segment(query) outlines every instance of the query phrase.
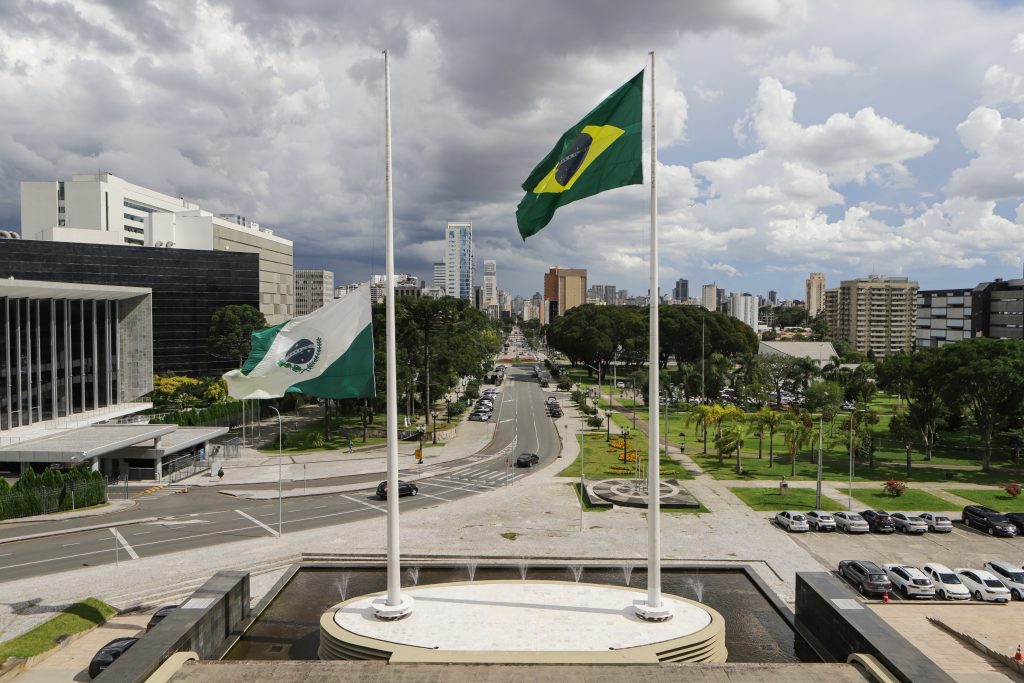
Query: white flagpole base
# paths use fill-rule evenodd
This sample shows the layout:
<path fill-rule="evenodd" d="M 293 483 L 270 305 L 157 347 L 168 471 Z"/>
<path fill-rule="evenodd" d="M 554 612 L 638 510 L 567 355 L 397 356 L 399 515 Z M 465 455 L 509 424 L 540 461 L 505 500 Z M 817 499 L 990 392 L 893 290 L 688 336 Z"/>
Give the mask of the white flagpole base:
<path fill-rule="evenodd" d="M 657 622 L 666 621 L 672 618 L 674 614 L 674 604 L 669 600 L 662 598 L 660 606 L 655 607 L 651 607 L 648 603 L 646 599 L 635 600 L 633 605 L 636 616 L 645 621 Z"/>
<path fill-rule="evenodd" d="M 413 611 L 414 605 L 414 600 L 406 594 L 402 594 L 400 603 L 397 605 L 388 605 L 386 595 L 378 597 L 372 601 L 372 605 L 375 617 L 381 620 L 392 621 L 401 619 L 409 615 Z"/>

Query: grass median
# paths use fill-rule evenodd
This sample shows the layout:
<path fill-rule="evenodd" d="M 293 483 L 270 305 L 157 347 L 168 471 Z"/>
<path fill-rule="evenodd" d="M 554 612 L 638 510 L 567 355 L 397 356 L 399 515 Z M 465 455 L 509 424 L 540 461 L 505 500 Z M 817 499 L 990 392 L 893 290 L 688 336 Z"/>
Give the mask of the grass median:
<path fill-rule="evenodd" d="M 789 488 L 787 495 L 781 496 L 778 487 L 768 488 L 758 488 L 734 487 L 729 489 L 755 511 L 806 510 L 814 509 L 816 500 L 815 490 L 810 488 Z M 829 511 L 837 511 L 846 509 L 846 507 L 822 495 L 822 509 Z"/>
<path fill-rule="evenodd" d="M 851 492 L 854 499 L 864 504 L 871 509 L 881 509 L 889 511 L 920 512 L 941 512 L 954 510 L 959 507 L 955 504 L 922 490 L 909 489 L 899 496 L 891 495 L 880 486 L 876 488 L 854 487 Z M 845 496 L 849 489 L 843 488 L 839 491 Z"/>
<path fill-rule="evenodd" d="M 995 509 L 1001 512 L 1024 512 L 1024 496 L 1013 497 L 1001 489 L 947 489 L 948 492 L 982 505 Z M 949 509 L 957 509 L 958 507 L 951 503 Z"/>
<path fill-rule="evenodd" d="M 9 657 L 29 657 L 40 654 L 57 646 L 58 642 L 65 637 L 93 628 L 103 623 L 116 612 L 114 608 L 95 598 L 89 598 L 81 602 L 75 603 L 42 624 L 13 639 L 0 644 L 0 666 Z"/>

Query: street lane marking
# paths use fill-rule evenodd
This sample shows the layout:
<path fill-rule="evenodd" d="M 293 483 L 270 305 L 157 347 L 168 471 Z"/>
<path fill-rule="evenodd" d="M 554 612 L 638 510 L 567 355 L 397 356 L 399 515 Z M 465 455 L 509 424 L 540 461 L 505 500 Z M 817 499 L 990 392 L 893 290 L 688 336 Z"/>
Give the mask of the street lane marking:
<path fill-rule="evenodd" d="M 274 536 L 278 535 L 276 531 L 267 525 L 261 522 L 254 517 L 248 514 L 241 510 L 236 509 L 235 512 L 241 516 L 253 522 L 267 531 Z"/>
<path fill-rule="evenodd" d="M 382 513 L 386 513 L 385 509 L 367 502 L 352 497 L 347 495 L 340 495 L 339 497 L 343 498 L 348 500 L 373 509 L 377 511 Z"/>
<path fill-rule="evenodd" d="M 133 560 L 138 560 L 139 556 L 129 543 L 124 538 L 116 528 L 111 528 L 111 532 L 116 539 L 126 551 Z"/>
<path fill-rule="evenodd" d="M 417 497 L 425 497 L 448 503 L 453 501 L 439 496 L 435 496 L 424 492 L 420 490 L 417 495 Z"/>
<path fill-rule="evenodd" d="M 76 542 L 75 543 L 63 544 L 62 547 L 67 547 L 79 545 L 81 543 Z"/>

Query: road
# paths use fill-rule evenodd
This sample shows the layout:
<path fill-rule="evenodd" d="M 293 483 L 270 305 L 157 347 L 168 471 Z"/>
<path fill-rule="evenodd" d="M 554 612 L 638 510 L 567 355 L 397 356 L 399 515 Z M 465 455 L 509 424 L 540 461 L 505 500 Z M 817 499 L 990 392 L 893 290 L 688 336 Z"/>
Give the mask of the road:
<path fill-rule="evenodd" d="M 123 520 L 124 525 L 111 529 L 77 531 L 73 529 L 97 524 L 97 517 L 7 528 L 0 532 L 0 540 L 38 531 L 67 530 L 66 534 L 35 540 L 0 543 L 0 582 L 83 567 L 132 561 L 139 558 L 207 547 L 246 538 L 263 539 L 277 535 L 279 517 L 278 500 L 251 501 L 218 494 L 213 488 L 201 487 L 179 494 L 144 499 L 138 509 L 101 517 L 103 523 Z M 550 465 L 560 452 L 556 427 L 545 411 L 544 394 L 526 366 L 518 366 L 509 371 L 493 419 L 497 422 L 493 440 L 479 453 L 460 460 L 402 471 L 429 476 L 418 480 L 419 494 L 401 499 L 403 511 L 444 503 L 457 503 L 458 499 L 516 483 L 541 467 Z M 282 530 L 284 534 L 367 519 L 386 512 L 386 501 L 375 498 L 374 491 L 380 477 L 356 476 L 317 481 L 318 486 L 365 482 L 367 488 L 341 494 L 286 498 L 283 503 Z M 540 454 L 540 464 L 527 470 L 507 466 L 506 459 L 497 455 L 516 442 L 508 463 L 514 463 L 514 454 L 533 452 Z M 148 517 L 159 517 L 157 521 L 132 523 Z"/>

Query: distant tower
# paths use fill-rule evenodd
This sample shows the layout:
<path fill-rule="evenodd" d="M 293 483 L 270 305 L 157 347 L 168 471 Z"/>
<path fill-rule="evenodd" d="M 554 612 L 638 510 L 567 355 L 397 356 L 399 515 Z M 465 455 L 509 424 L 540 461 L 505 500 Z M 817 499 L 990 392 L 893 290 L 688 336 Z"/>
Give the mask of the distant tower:
<path fill-rule="evenodd" d="M 824 309 L 826 282 L 824 273 L 820 272 L 812 272 L 806 282 L 806 307 L 810 316 L 815 316 Z"/>
<path fill-rule="evenodd" d="M 453 223 L 449 222 L 446 229 L 446 250 L 445 254 L 446 292 L 449 296 L 474 301 L 475 269 L 473 250 L 472 223 Z"/>
<path fill-rule="evenodd" d="M 680 301 L 684 301 L 689 298 L 688 287 L 688 281 L 685 279 L 677 279 L 673 292 L 673 299 Z"/>

